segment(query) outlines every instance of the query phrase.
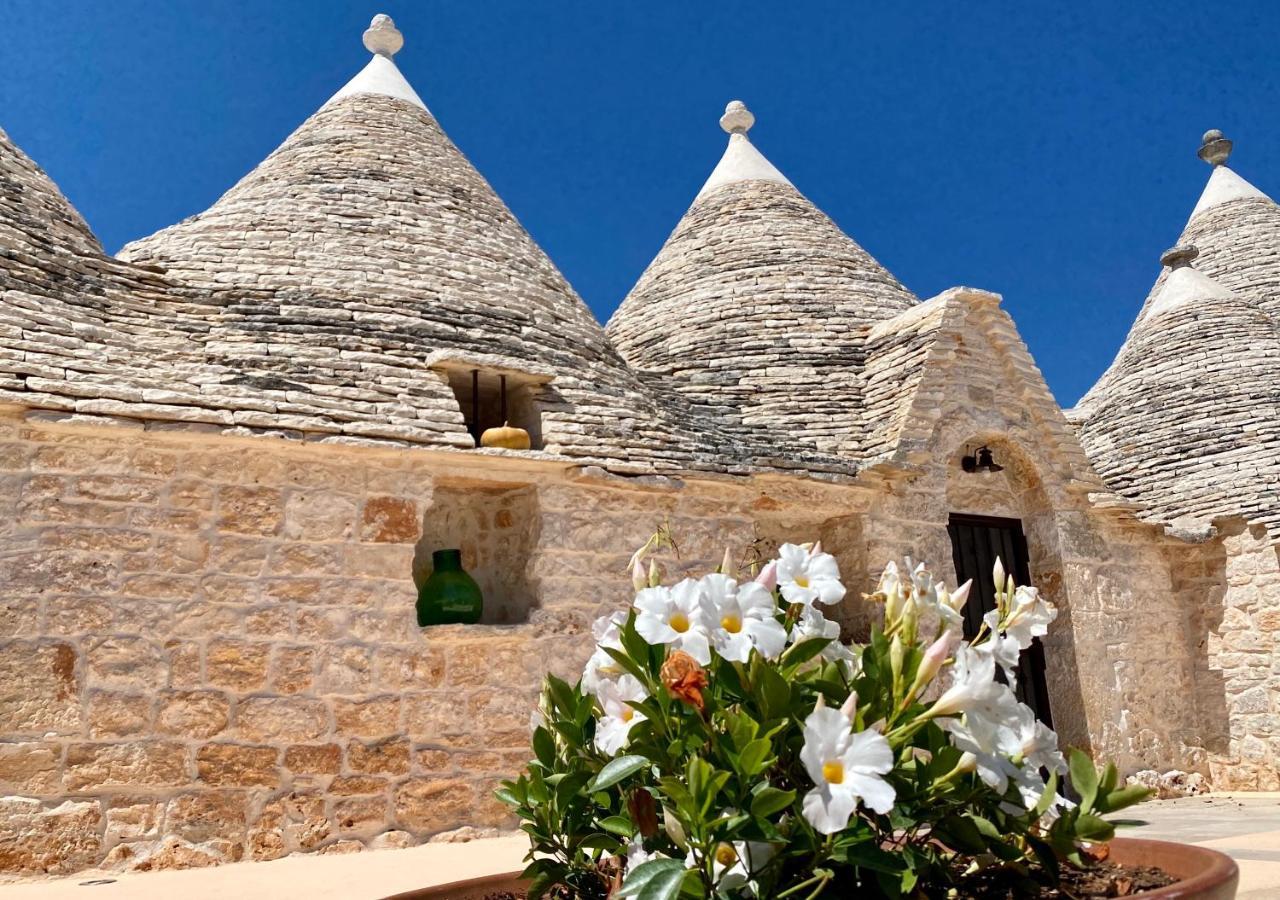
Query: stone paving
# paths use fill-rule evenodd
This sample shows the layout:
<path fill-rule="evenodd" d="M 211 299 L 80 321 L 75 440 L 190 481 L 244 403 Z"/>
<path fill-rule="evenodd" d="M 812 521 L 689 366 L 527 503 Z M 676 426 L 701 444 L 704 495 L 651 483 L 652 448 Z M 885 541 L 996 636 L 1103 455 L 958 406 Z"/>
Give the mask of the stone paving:
<path fill-rule="evenodd" d="M 82 873 L 67 878 L 14 884 L 0 888 L 4 900 L 166 900 L 179 896 L 186 900 L 233 897 L 239 900 L 276 900 L 293 897 L 375 900 L 403 891 L 498 871 L 518 869 L 527 845 L 523 835 L 515 834 L 461 844 L 433 843 L 409 849 L 334 856 L 300 855 L 272 862 L 232 864 L 215 868 L 121 875 Z M 1200 844 L 1227 852 L 1241 865 L 1240 900 L 1277 900 L 1280 896 L 1280 793 L 1211 795 L 1150 803 L 1138 809 L 1131 820 L 1143 824 L 1121 830 L 1122 835 Z"/>

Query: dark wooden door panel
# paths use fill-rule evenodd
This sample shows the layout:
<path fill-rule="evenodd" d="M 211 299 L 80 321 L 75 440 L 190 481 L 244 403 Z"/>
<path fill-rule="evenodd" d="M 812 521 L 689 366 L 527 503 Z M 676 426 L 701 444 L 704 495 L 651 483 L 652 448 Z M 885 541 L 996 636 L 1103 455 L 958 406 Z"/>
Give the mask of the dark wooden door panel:
<path fill-rule="evenodd" d="M 995 608 L 994 562 L 998 557 L 1017 585 L 1030 585 L 1029 558 L 1025 537 L 1019 520 L 954 514 L 949 518 L 948 529 L 952 541 L 953 561 L 960 583 L 973 578 L 974 584 L 965 612 L 964 632 L 967 639 L 972 639 L 980 630 L 984 614 Z M 1016 691 L 1019 699 L 1033 709 L 1040 720 L 1052 726 L 1045 672 L 1044 650 L 1038 638 L 1021 656 Z"/>

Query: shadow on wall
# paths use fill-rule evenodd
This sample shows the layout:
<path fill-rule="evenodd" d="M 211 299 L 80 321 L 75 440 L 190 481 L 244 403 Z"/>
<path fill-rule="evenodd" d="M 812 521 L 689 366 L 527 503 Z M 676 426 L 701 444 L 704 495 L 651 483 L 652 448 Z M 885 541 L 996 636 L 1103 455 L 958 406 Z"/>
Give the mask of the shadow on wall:
<path fill-rule="evenodd" d="M 480 586 L 484 599 L 481 622 L 485 624 L 515 624 L 529 621 L 532 611 L 539 606 L 535 581 L 529 577 L 530 561 L 538 542 L 540 519 L 536 487 L 471 481 L 436 482 L 431 506 L 425 512 L 421 538 L 415 549 L 412 574 L 419 590 L 432 570 L 432 552 L 442 549 L 460 549 L 464 567 Z"/>

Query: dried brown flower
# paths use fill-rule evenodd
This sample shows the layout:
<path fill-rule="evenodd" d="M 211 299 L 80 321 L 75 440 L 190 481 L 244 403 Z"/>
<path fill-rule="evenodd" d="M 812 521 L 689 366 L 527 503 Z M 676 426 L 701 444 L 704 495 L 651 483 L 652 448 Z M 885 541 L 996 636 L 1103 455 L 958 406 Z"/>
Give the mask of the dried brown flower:
<path fill-rule="evenodd" d="M 704 707 L 702 691 L 708 684 L 706 671 L 689 654 L 677 650 L 672 652 L 662 666 L 660 674 L 663 683 L 673 696 L 701 711 Z"/>

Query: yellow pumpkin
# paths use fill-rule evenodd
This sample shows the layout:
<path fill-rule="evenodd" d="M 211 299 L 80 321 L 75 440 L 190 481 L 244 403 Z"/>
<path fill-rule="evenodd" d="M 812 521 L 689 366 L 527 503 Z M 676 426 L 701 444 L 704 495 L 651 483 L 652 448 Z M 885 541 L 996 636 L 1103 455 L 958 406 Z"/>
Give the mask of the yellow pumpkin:
<path fill-rule="evenodd" d="M 528 450 L 531 446 L 530 434 L 524 429 L 510 426 L 508 422 L 501 427 L 489 428 L 481 435 L 480 446 L 488 448 L 500 448 L 516 450 Z"/>

